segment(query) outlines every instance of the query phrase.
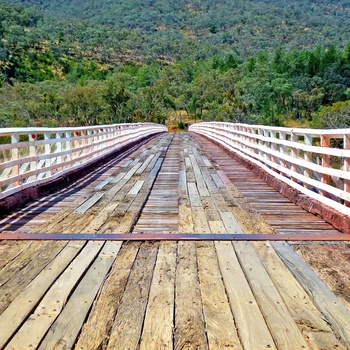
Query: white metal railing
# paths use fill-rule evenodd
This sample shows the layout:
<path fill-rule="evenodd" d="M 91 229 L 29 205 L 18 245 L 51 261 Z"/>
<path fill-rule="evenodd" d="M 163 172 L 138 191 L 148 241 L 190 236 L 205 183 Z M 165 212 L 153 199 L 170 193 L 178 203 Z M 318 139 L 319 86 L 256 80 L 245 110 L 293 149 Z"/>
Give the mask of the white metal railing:
<path fill-rule="evenodd" d="M 198 133 L 218 142 L 228 149 L 247 159 L 260 167 L 270 174 L 293 187 L 302 193 L 327 205 L 332 207 L 344 214 L 350 215 L 350 129 L 336 129 L 330 130 L 274 127 L 218 122 L 204 122 L 191 125 L 189 131 Z"/>
<path fill-rule="evenodd" d="M 137 123 L 135 124 L 124 124 L 83 127 L 49 128 L 0 128 L 0 199 L 4 198 L 26 188 L 50 181 L 78 168 L 83 167 L 103 156 L 113 152 L 130 143 L 135 142 L 146 136 L 167 131 L 164 125 L 149 123 Z"/>

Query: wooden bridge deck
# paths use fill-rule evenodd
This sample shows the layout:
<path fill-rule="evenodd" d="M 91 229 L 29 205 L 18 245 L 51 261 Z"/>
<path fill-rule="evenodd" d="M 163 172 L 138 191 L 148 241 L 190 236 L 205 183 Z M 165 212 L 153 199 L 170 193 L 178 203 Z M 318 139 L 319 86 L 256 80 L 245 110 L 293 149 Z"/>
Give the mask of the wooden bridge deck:
<path fill-rule="evenodd" d="M 200 241 L 196 242 L 42 241 L 2 241 L 0 245 L 0 348 L 13 349 L 273 349 L 350 349 L 350 312 L 347 302 L 339 299 L 287 242 L 246 242 Z M 202 137 L 184 133 L 160 135 L 125 157 L 116 158 L 74 184 L 15 211 L 0 221 L 0 230 L 16 233 L 83 233 L 176 232 L 223 233 L 227 232 L 264 233 L 338 233 L 330 225 L 290 203 L 217 147 Z M 348 256 L 339 256 L 339 265 L 349 268 Z"/>

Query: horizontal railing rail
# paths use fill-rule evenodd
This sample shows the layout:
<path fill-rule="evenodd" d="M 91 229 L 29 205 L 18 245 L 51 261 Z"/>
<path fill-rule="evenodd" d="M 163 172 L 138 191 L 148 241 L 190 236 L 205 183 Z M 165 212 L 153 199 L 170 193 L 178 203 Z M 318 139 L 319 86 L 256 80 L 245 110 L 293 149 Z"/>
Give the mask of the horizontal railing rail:
<path fill-rule="evenodd" d="M 346 215 L 350 215 L 350 129 L 324 130 L 320 129 L 287 128 L 216 122 L 204 122 L 191 125 L 189 130 L 203 135 L 215 141 L 261 168 L 276 178 L 286 183 L 300 192 L 333 208 Z"/>
<path fill-rule="evenodd" d="M 167 131 L 166 126 L 152 123 L 137 123 L 133 124 L 124 124 L 82 127 L 52 128 L 0 128 L 0 200 L 27 188 L 50 181 L 87 165 L 96 160 L 145 137 Z"/>

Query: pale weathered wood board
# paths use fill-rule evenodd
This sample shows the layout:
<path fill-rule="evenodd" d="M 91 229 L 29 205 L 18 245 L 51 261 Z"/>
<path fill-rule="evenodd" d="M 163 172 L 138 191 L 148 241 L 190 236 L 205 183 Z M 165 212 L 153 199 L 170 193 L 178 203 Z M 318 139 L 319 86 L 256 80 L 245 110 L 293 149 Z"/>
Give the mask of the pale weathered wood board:
<path fill-rule="evenodd" d="M 207 339 L 205 329 L 203 312 L 199 282 L 197 270 L 196 251 L 196 246 L 195 242 L 179 242 L 178 245 L 176 275 L 175 308 L 174 349 L 178 350 L 183 349 L 208 349 Z"/>
<path fill-rule="evenodd" d="M 103 244 L 91 241 L 85 246 L 70 264 L 67 268 L 64 262 L 58 272 L 65 268 L 65 270 L 53 284 L 32 313 L 18 331 L 7 347 L 10 349 L 31 349 L 38 346 L 47 331 L 63 309 L 69 297 L 80 278 L 84 274 L 86 270 L 96 257 L 101 249 Z M 36 283 L 42 286 L 48 283 L 47 274 L 42 273 L 38 277 Z M 68 244 L 65 250 L 72 247 L 76 249 L 83 246 L 84 242 L 73 242 Z M 51 280 L 52 281 L 53 276 L 58 277 L 50 266 Z M 42 294 L 38 293 L 38 296 L 30 298 L 37 301 Z M 23 306 L 17 304 L 17 308 L 22 311 Z M 16 307 L 16 303 L 14 301 L 11 306 Z"/>
<path fill-rule="evenodd" d="M 150 243 L 145 242 L 141 246 L 134 264 L 114 321 L 114 324 L 110 336 L 107 349 L 137 349 L 141 336 L 143 322 L 145 315 L 152 277 L 158 249 L 158 244 Z"/>
<path fill-rule="evenodd" d="M 298 328 L 288 309 L 258 257 L 250 242 L 232 242 L 240 263 L 257 301 L 276 344 L 279 349 L 305 349 L 309 346 Z"/>
<path fill-rule="evenodd" d="M 49 241 L 42 242 L 38 241 L 36 242 L 32 242 L 29 247 L 25 250 L 14 260 L 10 262 L 6 268 L 1 271 L 0 279 L 1 283 L 0 290 L 0 313 L 4 311 L 8 306 L 21 292 L 31 281 L 35 279 L 46 266 L 51 263 L 68 242 L 47 242 Z"/>
<path fill-rule="evenodd" d="M 44 267 L 36 277 L 25 286 L 23 290 L 17 290 L 17 296 L 2 313 L 0 316 L 0 326 L 1 330 L 0 335 L 0 349 L 9 340 L 24 320 L 28 317 L 54 281 L 66 268 L 79 252 L 84 245 L 84 242 L 73 242 L 64 247 L 60 253 L 53 259 L 51 263 Z"/>
<path fill-rule="evenodd" d="M 158 250 L 158 254 L 153 276 L 146 313 L 144 320 L 144 324 L 139 350 L 157 349 L 165 349 L 169 350 L 173 348 L 173 331 L 174 325 L 173 320 L 175 300 L 175 278 L 177 251 L 177 243 L 168 242 L 170 243 L 161 243 Z"/>
<path fill-rule="evenodd" d="M 343 340 L 346 346 L 350 347 L 350 311 L 334 294 L 329 288 L 317 275 L 297 254 L 290 246 L 289 244 L 280 242 L 271 242 L 272 246 L 283 261 L 290 270 L 294 276 L 299 282 L 325 318 L 332 328 Z"/>
<path fill-rule="evenodd" d="M 77 338 L 98 291 L 106 277 L 116 256 L 120 242 L 106 242 L 100 254 L 83 277 L 60 314 L 48 331 L 39 348 L 43 350 L 50 349 L 63 349 L 72 348 Z"/>
<path fill-rule="evenodd" d="M 247 349 L 260 349 L 264 348 L 275 349 L 275 345 L 269 329 L 261 312 L 257 302 L 251 290 L 248 282 L 241 268 L 232 245 L 230 242 L 215 242 L 216 252 L 217 250 L 219 264 L 225 287 L 230 303 L 232 312 L 237 326 L 237 331 L 241 340 L 243 347 Z"/>
<path fill-rule="evenodd" d="M 203 308 L 204 317 L 206 325 L 206 331 L 208 339 L 209 349 L 242 349 L 241 343 L 237 333 L 235 324 L 226 293 L 218 263 L 215 247 L 213 242 L 197 242 L 197 255 L 198 271 Z"/>
<path fill-rule="evenodd" d="M 133 265 L 141 244 L 140 242 L 129 242 L 123 244 L 121 249 L 116 258 L 116 260 L 111 271 L 99 293 L 95 301 L 91 312 L 83 327 L 75 348 L 88 350 L 91 349 L 105 349 L 107 346 L 115 317 L 124 293 L 125 288 L 131 272 Z"/>
<path fill-rule="evenodd" d="M 252 244 L 269 274 L 289 310 L 302 332 L 305 333 L 311 344 L 314 348 L 324 348 L 324 349 L 340 347 L 340 343 L 338 342 L 331 329 L 323 317 L 321 313 L 317 310 L 312 301 L 307 294 L 282 261 L 268 242 L 254 242 Z"/>

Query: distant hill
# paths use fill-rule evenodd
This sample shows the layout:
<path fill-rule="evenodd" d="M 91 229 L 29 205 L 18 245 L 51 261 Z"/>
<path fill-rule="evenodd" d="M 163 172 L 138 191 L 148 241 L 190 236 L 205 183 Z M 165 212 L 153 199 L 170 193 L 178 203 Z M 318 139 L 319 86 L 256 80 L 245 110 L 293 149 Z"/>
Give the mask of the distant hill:
<path fill-rule="evenodd" d="M 271 51 L 280 46 L 287 50 L 313 48 L 320 43 L 326 46 L 331 44 L 342 48 L 350 37 L 350 0 L 344 0 L 226 0 L 114 0 L 8 0 L 4 3 L 19 4 L 36 8 L 49 17 L 51 22 L 66 21 L 75 23 L 83 21 L 84 25 L 78 26 L 76 35 L 85 45 L 91 35 L 91 27 L 102 32 L 101 41 L 118 34 L 120 44 L 124 51 L 132 52 L 136 57 L 161 57 L 165 60 L 177 60 L 190 57 L 194 59 L 207 58 L 217 54 L 222 55 L 234 53 L 242 57 L 254 55 L 263 50 Z"/>

